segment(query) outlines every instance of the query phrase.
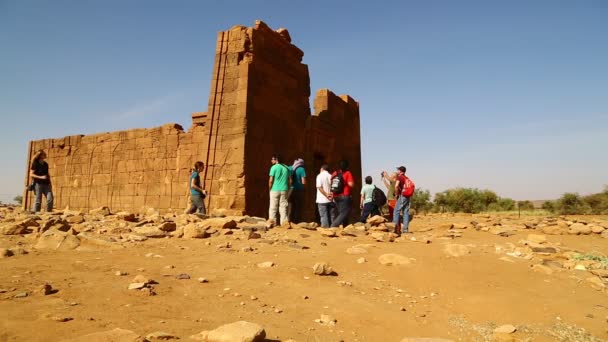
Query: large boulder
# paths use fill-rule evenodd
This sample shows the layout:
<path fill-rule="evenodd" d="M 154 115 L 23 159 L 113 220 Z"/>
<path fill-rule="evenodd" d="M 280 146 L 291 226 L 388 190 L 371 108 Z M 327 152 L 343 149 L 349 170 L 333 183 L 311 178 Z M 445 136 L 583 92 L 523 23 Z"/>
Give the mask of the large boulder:
<path fill-rule="evenodd" d="M 33 248 L 40 249 L 67 250 L 71 250 L 77 248 L 80 244 L 80 240 L 75 236 L 69 233 L 64 232 L 56 230 L 48 230 L 41 235 L 36 244 Z"/>
<path fill-rule="evenodd" d="M 25 227 L 20 224 L 12 222 L 13 223 L 3 224 L 0 228 L 0 234 L 5 235 L 16 235 L 23 234 L 27 232 L 27 228 Z"/>
<path fill-rule="evenodd" d="M 142 227 L 139 227 L 134 229 L 133 233 L 138 234 L 136 235 L 144 236 L 148 238 L 161 238 L 165 237 L 169 235 L 168 233 L 164 231 L 159 229 L 158 227 L 150 226 L 146 226 Z"/>
<path fill-rule="evenodd" d="M 197 335 L 190 336 L 191 339 L 199 341 L 216 342 L 257 342 L 265 340 L 266 333 L 264 329 L 261 325 L 245 321 L 238 321 L 233 323 L 227 324 L 210 331 L 203 331 Z"/>
<path fill-rule="evenodd" d="M 588 235 L 592 233 L 592 229 L 591 226 L 581 223 L 575 223 L 570 226 L 568 230 L 568 234 L 575 235 Z"/>
<path fill-rule="evenodd" d="M 183 227 L 183 237 L 186 238 L 206 238 L 210 236 L 207 232 L 207 229 L 211 227 L 210 226 L 206 224 L 196 223 L 189 223 L 189 224 Z"/>

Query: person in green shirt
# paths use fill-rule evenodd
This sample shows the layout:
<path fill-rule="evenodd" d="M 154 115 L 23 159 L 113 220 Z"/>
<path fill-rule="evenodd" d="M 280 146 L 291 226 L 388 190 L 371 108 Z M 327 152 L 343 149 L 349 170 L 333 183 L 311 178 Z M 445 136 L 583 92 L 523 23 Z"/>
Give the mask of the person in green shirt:
<path fill-rule="evenodd" d="M 363 185 L 361 191 L 360 204 L 360 208 L 362 211 L 360 222 L 365 223 L 369 216 L 380 215 L 377 205 L 373 201 L 373 192 L 375 187 L 372 183 L 372 177 L 368 175 L 365 179 L 365 185 Z"/>
<path fill-rule="evenodd" d="M 276 154 L 271 158 L 272 165 L 269 174 L 269 180 L 268 184 L 270 201 L 269 206 L 269 223 L 276 224 L 277 211 L 279 212 L 280 220 L 280 224 L 282 225 L 288 222 L 287 208 L 288 208 L 287 192 L 291 186 L 291 173 L 288 167 L 282 163 L 280 155 Z"/>

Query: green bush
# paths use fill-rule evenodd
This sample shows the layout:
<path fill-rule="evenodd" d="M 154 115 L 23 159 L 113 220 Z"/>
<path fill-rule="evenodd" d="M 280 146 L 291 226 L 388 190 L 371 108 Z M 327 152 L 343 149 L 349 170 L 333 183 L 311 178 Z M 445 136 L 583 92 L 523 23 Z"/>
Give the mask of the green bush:
<path fill-rule="evenodd" d="M 556 202 L 556 211 L 563 215 L 567 215 L 586 214 L 591 213 L 591 208 L 581 197 L 578 193 L 566 193 Z"/>
<path fill-rule="evenodd" d="M 435 207 L 435 211 L 463 212 L 468 213 L 477 213 L 488 210 L 488 207 L 495 206 L 494 204 L 500 201 L 500 199 L 493 191 L 487 190 L 481 190 L 474 188 L 454 188 L 436 194 L 434 203 Z"/>
<path fill-rule="evenodd" d="M 541 208 L 550 212 L 554 212 L 555 210 L 555 203 L 552 201 L 545 201 L 542 205 L 542 207 Z"/>
<path fill-rule="evenodd" d="M 410 207 L 416 211 L 417 213 L 430 211 L 433 207 L 433 203 L 431 201 L 431 196 L 429 191 L 421 188 L 417 188 L 412 198 L 411 199 L 411 203 Z"/>
<path fill-rule="evenodd" d="M 15 202 L 21 205 L 23 200 L 23 198 L 20 194 L 19 196 L 15 196 L 13 199 Z"/>
<path fill-rule="evenodd" d="M 517 206 L 519 210 L 533 210 L 535 209 L 533 204 L 531 201 L 527 200 L 525 201 L 519 201 L 517 202 L 518 206 Z"/>

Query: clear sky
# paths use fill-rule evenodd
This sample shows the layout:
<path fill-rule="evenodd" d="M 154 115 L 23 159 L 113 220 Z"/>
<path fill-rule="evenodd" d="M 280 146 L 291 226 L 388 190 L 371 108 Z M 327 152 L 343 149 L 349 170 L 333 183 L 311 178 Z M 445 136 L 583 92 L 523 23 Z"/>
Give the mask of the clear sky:
<path fill-rule="evenodd" d="M 238 24 L 250 26 L 259 18 L 275 29 L 283 26 L 290 31 L 292 42 L 304 51 L 304 63 L 309 65 L 312 92 L 328 87 L 338 94 L 349 94 L 360 102 L 363 172 L 377 179 L 381 170 L 404 164 L 416 185 L 434 193 L 458 186 L 494 189 L 501 196 L 517 199 L 552 199 L 566 192 L 592 193 L 601 191 L 608 180 L 608 0 L 418 1 L 192 1 L 114 0 L 92 1 L 0 0 L 0 192 L 0 200 L 6 202 L 23 190 L 28 140 L 155 126 L 175 121 L 188 129 L 192 111 L 206 111 L 217 32 Z"/>

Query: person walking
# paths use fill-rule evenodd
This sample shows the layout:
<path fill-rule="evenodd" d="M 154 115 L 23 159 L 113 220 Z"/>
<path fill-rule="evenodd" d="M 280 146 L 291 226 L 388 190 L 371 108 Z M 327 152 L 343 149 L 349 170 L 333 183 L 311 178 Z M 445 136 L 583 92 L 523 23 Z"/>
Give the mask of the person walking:
<path fill-rule="evenodd" d="M 206 215 L 206 209 L 204 204 L 204 200 L 207 194 L 206 190 L 201 187 L 200 177 L 200 173 L 204 171 L 205 164 L 201 161 L 197 161 L 194 165 L 194 167 L 190 177 L 190 198 L 191 204 L 190 208 L 185 213 L 192 214 L 196 212 L 201 215 Z"/>
<path fill-rule="evenodd" d="M 291 185 L 291 180 L 289 168 L 286 165 L 282 164 L 281 156 L 279 154 L 275 154 L 271 159 L 272 166 L 271 166 L 269 174 L 269 179 L 268 183 L 270 200 L 269 207 L 269 223 L 276 224 L 277 211 L 279 212 L 280 220 L 280 224 L 282 225 L 288 222 L 288 217 L 287 212 L 288 206 L 287 193 Z"/>
<path fill-rule="evenodd" d="M 42 196 L 44 195 L 46 199 L 46 212 L 52 212 L 53 210 L 54 195 L 53 197 L 51 178 L 49 172 L 49 166 L 46 161 L 47 155 L 45 151 L 39 150 L 34 156 L 31 162 L 30 171 L 30 176 L 33 180 L 34 185 L 35 199 L 34 212 L 39 212 L 41 209 Z"/>

